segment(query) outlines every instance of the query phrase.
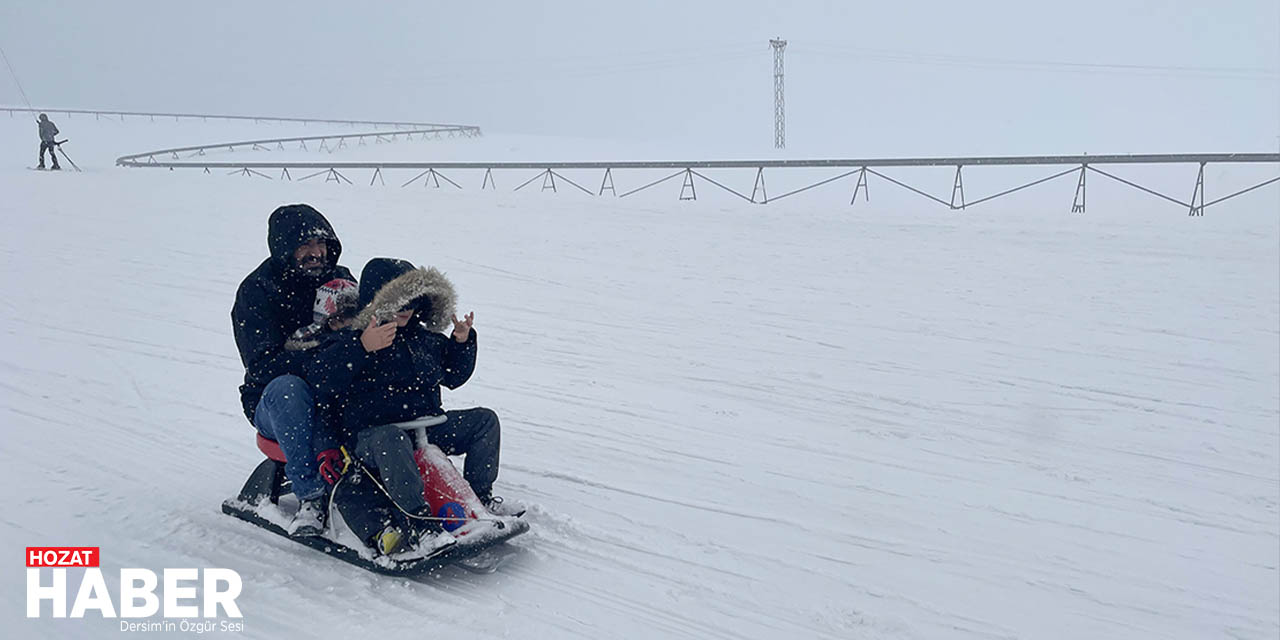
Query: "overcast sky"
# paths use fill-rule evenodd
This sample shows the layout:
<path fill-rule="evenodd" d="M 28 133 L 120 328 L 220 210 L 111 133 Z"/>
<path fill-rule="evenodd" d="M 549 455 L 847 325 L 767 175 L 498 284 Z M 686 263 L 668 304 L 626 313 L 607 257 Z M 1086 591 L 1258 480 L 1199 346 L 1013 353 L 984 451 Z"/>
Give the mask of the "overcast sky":
<path fill-rule="evenodd" d="M 985 153 L 1081 153 L 1182 151 L 1266 151 L 1280 149 L 1280 1 L 1162 2 L 1127 0 L 920 2 L 784 2 L 773 0 L 702 2 L 245 2 L 7 0 L 0 5 L 0 44 L 34 105 L 407 119 L 477 124 L 492 132 L 670 140 L 674 148 L 759 148 L 767 156 L 773 144 L 772 36 L 785 37 L 787 138 L 790 148 L 850 156 Z M 24 100 L 8 70 L 0 67 L 0 103 L 20 105 Z"/>

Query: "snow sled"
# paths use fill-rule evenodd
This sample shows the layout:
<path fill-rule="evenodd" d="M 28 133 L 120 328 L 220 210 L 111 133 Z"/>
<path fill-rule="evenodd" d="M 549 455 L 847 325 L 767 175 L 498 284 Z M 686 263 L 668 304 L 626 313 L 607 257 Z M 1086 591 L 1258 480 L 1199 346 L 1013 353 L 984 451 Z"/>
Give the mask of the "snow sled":
<path fill-rule="evenodd" d="M 343 482 L 355 481 L 351 487 L 381 486 L 367 470 L 357 468 L 343 476 L 333 490 L 328 505 L 329 525 L 323 536 L 293 537 L 286 532 L 292 515 L 281 508 L 281 498 L 292 493 L 284 471 L 286 458 L 278 443 L 258 434 L 257 446 L 267 457 L 254 470 L 238 495 L 223 502 L 222 512 L 342 560 L 374 572 L 390 575 L 418 575 L 452 564 L 474 572 L 491 572 L 512 549 L 505 549 L 504 542 L 529 530 L 528 523 L 516 516 L 496 516 L 489 513 L 452 463 L 439 448 L 426 442 L 426 427 L 443 421 L 443 415 L 396 424 L 412 432 L 417 445 L 413 453 L 424 482 L 424 496 L 436 518 L 448 534 L 440 537 L 445 541 L 426 548 L 415 546 L 404 552 L 386 556 L 375 553 L 347 525 L 332 498 L 344 489 Z"/>

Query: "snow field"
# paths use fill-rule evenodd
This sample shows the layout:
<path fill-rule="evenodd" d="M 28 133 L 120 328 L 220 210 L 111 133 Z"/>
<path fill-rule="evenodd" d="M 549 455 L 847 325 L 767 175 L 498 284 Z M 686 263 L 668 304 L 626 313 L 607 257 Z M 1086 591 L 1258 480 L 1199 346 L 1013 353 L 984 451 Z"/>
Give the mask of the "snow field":
<path fill-rule="evenodd" d="M 117 154 L 235 137 L 243 131 L 186 123 L 158 132 L 132 122 L 104 133 L 74 119 L 58 126 L 84 144 L 71 152 L 86 174 L 34 174 L 12 159 L 0 164 L 5 334 L 0 365 L 5 436 L 0 462 L 12 481 L 0 517 L 2 545 L 100 545 L 105 567 L 230 567 L 242 573 L 246 637 L 308 637 L 318 628 L 355 626 L 388 634 L 476 631 L 481 637 L 1139 638 L 1276 637 L 1280 624 L 1280 198 L 1273 186 L 1189 219 L 1173 205 L 1096 188 L 1085 216 L 1063 214 L 1074 183 L 963 214 L 893 197 L 881 182 L 869 204 L 847 207 L 852 184 L 762 208 L 725 197 L 678 203 L 672 190 L 623 200 L 560 194 L 351 187 L 108 167 Z M 532 531 L 514 543 L 525 551 L 493 576 L 450 571 L 417 582 L 372 576 L 220 514 L 259 458 L 236 396 L 242 374 L 227 316 L 237 283 L 265 256 L 266 215 L 279 203 L 311 202 L 334 222 L 353 272 L 377 255 L 439 266 L 456 283 L 462 311 L 474 309 L 482 347 L 475 378 L 445 399 L 446 407 L 489 406 L 504 419 L 503 469 L 497 489 L 532 503 Z M 24 574 L 15 570 L 0 585 L 13 637 L 82 637 L 117 633 L 118 621 L 26 620 Z M 586 144 L 490 136 L 475 142 L 548 158 Z M 35 150 L 33 126 L 0 120 L 2 146 Z M 1247 187 L 1250 169 L 1219 176 Z M 406 155 L 432 142 L 384 146 Z"/>

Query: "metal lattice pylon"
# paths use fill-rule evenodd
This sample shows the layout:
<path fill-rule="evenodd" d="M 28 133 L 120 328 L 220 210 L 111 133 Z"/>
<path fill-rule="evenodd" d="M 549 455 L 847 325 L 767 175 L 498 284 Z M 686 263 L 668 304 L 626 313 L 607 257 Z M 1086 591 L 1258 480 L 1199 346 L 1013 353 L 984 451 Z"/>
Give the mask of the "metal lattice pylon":
<path fill-rule="evenodd" d="M 774 52 L 774 86 L 775 108 L 775 148 L 781 149 L 785 147 L 785 102 L 783 53 L 788 41 L 778 39 L 769 40 Z"/>

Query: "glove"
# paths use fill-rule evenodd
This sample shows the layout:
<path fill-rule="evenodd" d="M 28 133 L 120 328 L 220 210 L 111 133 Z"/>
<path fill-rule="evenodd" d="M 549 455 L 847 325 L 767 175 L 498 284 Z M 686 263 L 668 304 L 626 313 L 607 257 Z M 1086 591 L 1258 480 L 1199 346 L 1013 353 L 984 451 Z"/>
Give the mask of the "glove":
<path fill-rule="evenodd" d="M 345 470 L 345 466 L 341 452 L 336 449 L 329 449 L 319 453 L 316 458 L 319 463 L 319 471 L 320 475 L 328 484 L 332 485 L 336 483 Z"/>

